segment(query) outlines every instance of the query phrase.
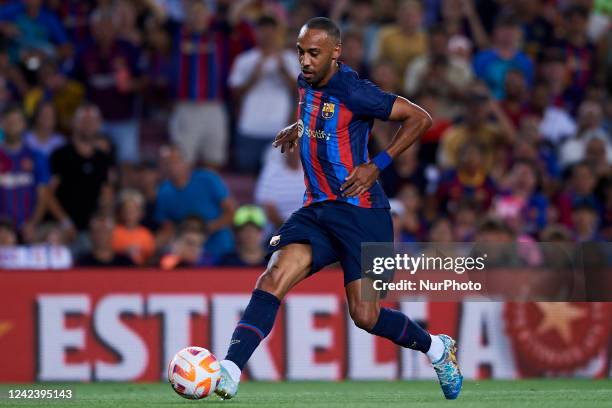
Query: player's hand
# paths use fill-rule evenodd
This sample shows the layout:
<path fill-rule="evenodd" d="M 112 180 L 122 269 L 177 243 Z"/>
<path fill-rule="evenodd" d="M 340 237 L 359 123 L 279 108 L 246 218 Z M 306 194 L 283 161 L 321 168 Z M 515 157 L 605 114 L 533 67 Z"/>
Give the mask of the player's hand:
<path fill-rule="evenodd" d="M 364 193 L 369 190 L 371 186 L 375 183 L 379 175 L 379 169 L 373 163 L 366 163 L 355 167 L 340 188 L 344 197 L 356 197 Z"/>
<path fill-rule="evenodd" d="M 272 144 L 276 148 L 281 146 L 281 153 L 288 151 L 292 152 L 297 145 L 297 141 L 299 137 L 298 126 L 297 122 L 286 127 L 279 132 L 276 137 Z"/>

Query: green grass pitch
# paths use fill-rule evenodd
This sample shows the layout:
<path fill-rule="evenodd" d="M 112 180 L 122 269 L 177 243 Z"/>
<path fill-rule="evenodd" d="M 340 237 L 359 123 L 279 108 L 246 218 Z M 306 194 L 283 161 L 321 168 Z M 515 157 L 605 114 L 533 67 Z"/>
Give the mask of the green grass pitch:
<path fill-rule="evenodd" d="M 454 401 L 445 401 L 437 383 L 433 381 L 393 381 L 359 382 L 355 381 L 335 382 L 246 382 L 242 384 L 238 395 L 234 400 L 222 401 L 214 397 L 200 401 L 185 400 L 173 392 L 169 384 L 130 384 L 116 383 L 8 385 L 0 383 L 0 406 L 29 407 L 104 407 L 121 408 L 144 407 L 187 407 L 191 406 L 232 407 L 306 407 L 310 408 L 327 407 L 352 408 L 357 407 L 397 407 L 408 408 L 435 407 L 530 408 L 564 408 L 612 407 L 612 380 L 577 380 L 558 380 L 484 381 L 466 381 L 461 395 Z M 50 389 L 72 389 L 75 397 L 69 401 L 49 400 L 8 400 L 8 389 L 27 389 L 31 388 Z"/>

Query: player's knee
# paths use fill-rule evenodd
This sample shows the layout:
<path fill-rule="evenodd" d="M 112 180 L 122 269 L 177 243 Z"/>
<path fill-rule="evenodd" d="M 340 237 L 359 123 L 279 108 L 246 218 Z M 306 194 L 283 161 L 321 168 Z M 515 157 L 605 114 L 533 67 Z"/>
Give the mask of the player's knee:
<path fill-rule="evenodd" d="M 266 268 L 265 272 L 260 275 L 255 286 L 258 289 L 264 290 L 276 296 L 277 298 L 282 299 L 289 288 L 287 287 L 287 280 L 283 278 L 292 272 L 285 266 L 274 263 Z"/>
<path fill-rule="evenodd" d="M 372 304 L 360 302 L 349 306 L 349 311 L 352 319 L 355 325 L 360 328 L 364 330 L 369 331 L 374 327 L 378 319 L 379 312 L 379 308 Z"/>

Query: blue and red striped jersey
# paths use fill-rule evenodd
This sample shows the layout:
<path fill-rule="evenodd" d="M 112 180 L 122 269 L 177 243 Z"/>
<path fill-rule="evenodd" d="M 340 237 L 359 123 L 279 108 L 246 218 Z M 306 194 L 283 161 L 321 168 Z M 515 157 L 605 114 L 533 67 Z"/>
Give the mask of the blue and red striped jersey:
<path fill-rule="evenodd" d="M 378 180 L 367 192 L 357 197 L 343 197 L 340 187 L 354 167 L 369 161 L 367 146 L 374 119 L 387 120 L 397 96 L 383 91 L 369 81 L 360 79 L 355 71 L 339 62 L 339 69 L 324 87 L 314 88 L 304 80 L 302 73 L 298 78 L 299 97 L 298 118 L 298 131 L 300 135 L 300 154 L 303 167 L 306 190 L 304 197 L 304 207 L 316 202 L 333 200 L 342 201 L 364 208 L 389 208 L 388 200 Z"/>
<path fill-rule="evenodd" d="M 173 26 L 174 36 L 174 53 L 176 97 L 181 100 L 200 101 L 223 101 L 227 96 L 227 80 L 233 61 L 238 54 L 253 47 L 255 42 L 252 28 L 245 22 L 240 22 L 234 27 L 229 27 L 226 22 L 213 17 L 210 22 L 208 30 L 202 33 L 192 32 L 185 26 L 178 24 Z"/>
<path fill-rule="evenodd" d="M 21 227 L 33 214 L 37 203 L 37 186 L 49 183 L 50 175 L 47 159 L 40 153 L 34 151 L 23 144 L 19 150 L 13 151 L 0 146 L 0 218 L 7 219 L 17 228 Z"/>

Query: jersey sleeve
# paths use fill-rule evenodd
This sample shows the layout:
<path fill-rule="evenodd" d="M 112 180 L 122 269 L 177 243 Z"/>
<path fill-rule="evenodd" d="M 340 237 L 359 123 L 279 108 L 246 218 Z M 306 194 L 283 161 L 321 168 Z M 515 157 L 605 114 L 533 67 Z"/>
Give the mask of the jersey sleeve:
<path fill-rule="evenodd" d="M 392 110 L 393 105 L 398 95 L 385 92 L 368 80 L 364 80 L 356 79 L 349 84 L 348 96 L 346 104 L 354 115 L 363 116 L 367 116 L 382 120 L 388 120 Z"/>

